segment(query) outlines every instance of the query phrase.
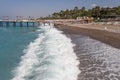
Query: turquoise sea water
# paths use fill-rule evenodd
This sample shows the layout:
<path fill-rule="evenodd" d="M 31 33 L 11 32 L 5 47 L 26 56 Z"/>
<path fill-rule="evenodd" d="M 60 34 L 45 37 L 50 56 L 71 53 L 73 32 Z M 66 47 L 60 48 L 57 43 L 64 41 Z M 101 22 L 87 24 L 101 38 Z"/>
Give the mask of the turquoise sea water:
<path fill-rule="evenodd" d="M 0 80 L 10 80 L 12 77 L 12 71 L 15 66 L 16 68 L 16 66 L 19 62 L 21 55 L 23 55 L 23 51 L 29 43 L 35 39 L 36 38 L 38 33 L 34 30 L 36 30 L 35 26 L 34 28 L 32 27 L 26 28 L 28 27 L 7 27 L 9 28 L 4 27 L 0 27 Z"/>
<path fill-rule="evenodd" d="M 80 71 L 79 70 L 77 66 L 78 66 L 79 62 L 75 53 L 74 52 L 73 48 L 74 44 L 70 41 L 72 40 L 66 36 L 60 31 L 53 27 L 55 26 L 47 24 L 46 25 L 42 25 L 37 28 L 33 27 L 28 27 L 30 28 L 24 27 L 1 27 L 0 30 L 0 80 L 77 80 L 77 77 Z"/>
<path fill-rule="evenodd" d="M 38 27 L 12 27 L 12 25 L 8 27 L 0 27 L 0 80 L 78 80 L 78 73 L 79 75 L 79 79 L 83 80 L 85 79 L 92 80 L 96 79 L 105 80 L 109 79 L 110 80 L 120 80 L 120 50 L 96 40 L 92 39 L 89 37 L 81 35 L 67 35 L 73 37 L 73 42 L 72 44 L 72 40 L 68 37 L 62 33 L 63 32 L 58 30 L 52 25 L 46 24 Z M 79 58 L 75 55 L 78 54 Z M 80 64 L 78 60 L 78 59 L 80 59 Z M 76 48 L 73 49 L 74 45 Z M 76 46 L 73 43 L 74 43 L 77 44 Z M 79 68 L 78 70 L 78 66 L 79 64 Z"/>

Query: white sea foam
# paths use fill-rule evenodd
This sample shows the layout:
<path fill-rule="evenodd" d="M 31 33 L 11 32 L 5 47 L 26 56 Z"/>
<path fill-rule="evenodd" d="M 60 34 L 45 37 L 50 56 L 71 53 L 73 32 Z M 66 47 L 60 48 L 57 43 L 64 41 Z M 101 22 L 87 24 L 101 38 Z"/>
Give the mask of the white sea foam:
<path fill-rule="evenodd" d="M 12 80 L 77 80 L 77 77 L 80 72 L 77 66 L 79 63 L 75 54 L 73 50 L 73 46 L 74 46 L 71 42 L 71 40 L 64 35 L 63 35 L 61 31 L 58 31 L 58 30 L 54 28 L 49 26 L 44 26 L 46 27 L 41 27 L 40 32 L 41 32 L 38 37 L 35 41 L 30 43 L 26 49 L 24 51 L 25 54 L 21 57 L 21 60 L 18 66 L 18 68 L 17 66 L 13 72 L 14 72 L 14 76 Z"/>
<path fill-rule="evenodd" d="M 80 64 L 86 64 L 86 61 L 87 63 L 88 61 L 87 66 L 80 66 L 80 69 L 83 69 L 81 70 L 85 72 L 80 72 L 83 74 L 79 76 L 79 79 L 82 80 L 97 80 L 95 79 L 100 80 L 120 80 L 120 49 L 118 49 L 108 45 L 96 40 L 90 38 L 85 36 L 80 36 L 80 38 L 78 38 L 79 49 L 80 51 L 78 52 L 82 52 L 79 55 L 81 59 L 80 58 L 81 63 L 83 60 L 84 62 Z"/>

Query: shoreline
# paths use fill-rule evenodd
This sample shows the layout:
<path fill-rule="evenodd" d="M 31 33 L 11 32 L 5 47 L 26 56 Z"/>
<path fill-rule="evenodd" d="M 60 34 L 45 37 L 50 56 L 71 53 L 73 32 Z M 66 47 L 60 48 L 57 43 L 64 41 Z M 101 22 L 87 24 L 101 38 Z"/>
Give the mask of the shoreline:
<path fill-rule="evenodd" d="M 99 25 L 95 24 L 96 25 L 90 24 L 55 24 L 55 27 L 61 30 L 66 34 L 75 34 L 88 36 L 96 40 L 98 40 L 113 47 L 120 49 L 120 35 L 119 31 L 120 27 L 119 26 L 115 26 L 115 27 L 112 25 L 101 25 L 97 24 Z M 107 26 L 107 30 L 103 27 Z M 119 30 L 117 32 L 114 30 Z"/>
<path fill-rule="evenodd" d="M 77 61 L 78 59 L 80 63 L 78 66 L 78 67 L 81 72 L 81 73 L 78 74 L 78 79 L 76 80 L 96 80 L 101 79 L 99 80 L 116 79 L 120 80 L 119 73 L 119 68 L 116 68 L 115 65 L 119 66 L 120 65 L 116 62 L 119 62 L 119 58 L 120 40 L 120 33 L 116 33 L 103 30 L 98 29 L 94 29 L 88 28 L 85 26 L 79 27 L 81 26 L 74 26 L 59 24 L 55 25 L 55 27 L 60 30 L 63 31 L 63 35 L 64 33 L 67 37 L 71 38 L 73 44 L 75 44 L 75 46 L 73 47 L 77 57 Z M 115 63 L 117 64 L 113 64 L 113 62 Z M 116 69 L 117 71 L 113 70 Z M 83 28 L 84 27 L 86 28 Z M 110 45 L 112 46 L 109 46 Z M 115 75 L 112 75 L 113 74 Z"/>

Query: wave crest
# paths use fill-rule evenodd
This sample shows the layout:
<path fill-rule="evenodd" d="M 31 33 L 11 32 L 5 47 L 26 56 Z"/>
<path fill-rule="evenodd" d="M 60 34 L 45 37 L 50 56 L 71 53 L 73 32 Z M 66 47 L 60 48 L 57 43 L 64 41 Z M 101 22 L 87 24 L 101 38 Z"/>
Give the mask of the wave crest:
<path fill-rule="evenodd" d="M 24 51 L 25 54 L 21 57 L 21 60 L 19 64 L 14 71 L 14 76 L 12 80 L 77 80 L 77 77 L 80 71 L 79 70 L 77 66 L 79 63 L 75 54 L 73 48 L 74 45 L 70 42 L 72 41 L 64 35 L 63 35 L 61 31 L 59 31 L 56 29 L 52 27 L 47 27 L 49 28 L 42 28 L 41 27 L 40 32 L 42 31 L 44 33 L 40 33 L 38 37 L 35 41 L 30 43 L 26 49 Z"/>

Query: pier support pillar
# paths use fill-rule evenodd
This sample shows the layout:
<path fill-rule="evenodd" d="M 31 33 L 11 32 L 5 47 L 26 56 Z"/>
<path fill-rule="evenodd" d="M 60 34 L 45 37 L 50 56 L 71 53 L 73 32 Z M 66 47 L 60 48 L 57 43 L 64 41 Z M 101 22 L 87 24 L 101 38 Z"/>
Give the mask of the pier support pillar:
<path fill-rule="evenodd" d="M 13 22 L 13 26 L 16 27 L 16 22 Z"/>
<path fill-rule="evenodd" d="M 27 28 L 29 26 L 29 22 L 27 22 Z"/>
<path fill-rule="evenodd" d="M 9 27 L 9 22 L 6 22 L 6 27 Z"/>
<path fill-rule="evenodd" d="M 23 27 L 22 22 L 20 22 L 20 27 Z"/>
<path fill-rule="evenodd" d="M 33 21 L 33 27 L 35 27 L 35 23 Z"/>
<path fill-rule="evenodd" d="M 0 22 L 0 27 L 2 27 L 2 22 Z"/>

